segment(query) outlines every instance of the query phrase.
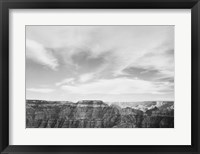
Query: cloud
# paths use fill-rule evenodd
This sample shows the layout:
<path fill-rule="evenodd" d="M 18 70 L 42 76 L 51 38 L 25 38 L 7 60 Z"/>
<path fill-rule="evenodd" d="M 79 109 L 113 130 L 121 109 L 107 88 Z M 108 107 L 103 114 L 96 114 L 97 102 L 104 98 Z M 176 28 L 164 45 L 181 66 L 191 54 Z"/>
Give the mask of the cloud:
<path fill-rule="evenodd" d="M 89 74 L 84 74 L 80 76 L 79 81 L 81 82 L 85 82 L 89 81 L 94 78 L 94 74 L 92 73 L 87 73 Z"/>
<path fill-rule="evenodd" d="M 42 93 L 49 93 L 54 91 L 54 89 L 42 88 L 27 88 L 26 90 L 31 92 Z"/>
<path fill-rule="evenodd" d="M 142 76 L 148 79 L 149 76 L 149 78 L 153 77 L 154 79 L 164 77 L 174 77 L 174 55 L 171 53 L 174 53 L 174 50 L 170 48 L 173 48 L 171 47 L 166 45 L 162 45 L 155 48 L 150 49 L 147 51 L 141 56 L 133 61 L 128 66 L 123 69 L 118 71 L 117 73 L 120 75 L 121 74 L 127 74 L 131 75 L 132 74 L 136 74 L 140 73 L 139 76 Z"/>
<path fill-rule="evenodd" d="M 174 92 L 174 27 L 172 26 L 27 26 L 27 49 L 29 46 L 29 51 L 27 51 L 27 57 L 40 64 L 55 70 L 59 67 L 59 70 L 55 72 L 51 71 L 51 73 L 48 77 L 49 81 L 54 81 L 55 85 L 62 88 L 68 94 L 92 94 L 96 93 L 101 94 L 117 94 L 119 99 L 120 94 L 126 94 L 128 93 L 140 95 L 144 94 L 166 94 Z M 40 79 L 40 81 L 45 79 Z M 68 77 L 67 79 L 63 78 Z"/>
<path fill-rule="evenodd" d="M 163 50 L 162 48 L 166 46 L 173 49 L 173 43 L 174 39 L 173 34 L 173 26 L 58 26 L 38 26 L 29 27 L 28 25 L 29 29 L 27 36 L 28 38 L 32 38 L 35 40 L 39 40 L 47 47 L 55 49 L 59 49 L 56 54 L 61 54 L 66 64 L 73 65 L 81 70 L 95 68 L 93 69 L 97 70 L 101 69 L 105 73 L 108 69 L 115 74 L 120 74 L 120 72 L 135 61 L 140 61 L 142 67 L 148 67 L 150 63 L 146 63 L 145 60 L 137 60 L 150 52 L 155 52 L 159 54 Z M 156 60 L 160 57 L 155 55 L 154 58 L 148 60 Z M 161 62 L 159 60 L 158 63 L 153 63 L 153 67 Z M 110 52 L 111 49 L 112 51 L 110 55 L 104 54 Z M 108 67 L 105 67 L 105 62 Z M 168 55 L 169 57 L 174 55 Z"/>
<path fill-rule="evenodd" d="M 89 83 L 76 85 L 73 86 L 69 85 L 63 85 L 61 88 L 69 93 L 82 94 L 131 94 L 154 93 L 161 93 L 161 91 L 163 91 L 169 88 L 168 85 L 167 86 L 165 82 L 156 82 L 156 83 L 148 81 L 137 79 L 139 78 L 132 79 L 126 78 L 122 77 L 124 78 L 106 79 L 101 79 L 97 81 Z"/>
<path fill-rule="evenodd" d="M 49 51 L 41 44 L 33 40 L 27 39 L 26 40 L 26 57 L 32 60 L 37 63 L 48 67 L 52 69 L 52 70 L 56 70 L 56 69 L 58 66 L 58 62 L 57 60 L 50 51 Z"/>
<path fill-rule="evenodd" d="M 88 73 L 86 74 L 80 75 L 79 78 L 75 79 L 76 78 L 67 78 L 59 82 L 55 83 L 56 86 L 68 85 L 72 85 L 78 82 L 83 83 L 90 81 L 94 78 L 94 74 L 92 73 Z"/>
<path fill-rule="evenodd" d="M 54 85 L 59 86 L 67 84 L 74 84 L 74 78 L 67 78 L 61 81 L 56 83 L 56 84 Z"/>

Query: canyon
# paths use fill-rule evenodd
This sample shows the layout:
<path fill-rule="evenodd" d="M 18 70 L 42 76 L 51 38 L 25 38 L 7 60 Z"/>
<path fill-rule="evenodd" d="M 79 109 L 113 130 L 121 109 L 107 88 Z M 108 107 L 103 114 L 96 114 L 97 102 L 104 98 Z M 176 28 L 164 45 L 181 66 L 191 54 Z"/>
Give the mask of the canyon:
<path fill-rule="evenodd" d="M 104 102 L 100 100 L 82 100 L 75 103 L 68 101 L 56 101 L 34 100 L 26 100 L 26 128 L 174 128 L 174 101 L 161 101 L 127 102 Z"/>

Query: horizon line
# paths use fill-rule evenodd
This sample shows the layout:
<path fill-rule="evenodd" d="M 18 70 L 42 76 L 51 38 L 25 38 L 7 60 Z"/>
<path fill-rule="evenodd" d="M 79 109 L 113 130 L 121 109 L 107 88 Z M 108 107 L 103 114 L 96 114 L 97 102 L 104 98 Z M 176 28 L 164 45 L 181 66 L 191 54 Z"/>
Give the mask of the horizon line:
<path fill-rule="evenodd" d="M 52 100 L 38 99 L 26 99 L 26 101 L 49 101 L 54 102 L 52 101 L 59 102 L 69 102 L 76 103 L 80 101 L 95 101 L 110 102 L 117 102 L 121 103 L 126 102 L 126 103 L 131 102 L 160 102 L 158 101 L 162 102 L 173 101 L 174 103 L 174 100 L 147 100 L 133 101 L 108 101 L 98 100 L 92 99 L 94 100 L 87 99 L 79 100 L 75 102 L 74 101 L 62 100 Z"/>

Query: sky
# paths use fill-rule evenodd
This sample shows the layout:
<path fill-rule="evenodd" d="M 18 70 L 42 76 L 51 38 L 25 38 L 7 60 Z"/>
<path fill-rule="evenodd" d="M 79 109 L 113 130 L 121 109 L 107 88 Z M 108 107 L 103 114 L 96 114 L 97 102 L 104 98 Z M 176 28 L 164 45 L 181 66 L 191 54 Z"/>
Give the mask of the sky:
<path fill-rule="evenodd" d="M 69 101 L 76 102 L 80 100 L 101 100 L 109 102 L 153 101 L 157 101 L 174 100 L 174 26 L 26 26 L 26 99 L 54 100 L 59 101 Z"/>

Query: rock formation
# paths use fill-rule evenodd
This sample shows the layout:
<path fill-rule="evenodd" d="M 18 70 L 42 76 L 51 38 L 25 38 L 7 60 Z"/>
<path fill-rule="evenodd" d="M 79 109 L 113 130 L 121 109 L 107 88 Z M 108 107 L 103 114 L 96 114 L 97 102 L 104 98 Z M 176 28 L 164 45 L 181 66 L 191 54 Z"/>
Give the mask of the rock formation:
<path fill-rule="evenodd" d="M 29 128 L 174 128 L 174 102 L 160 102 L 158 103 L 154 102 L 140 103 L 141 111 L 139 108 L 138 108 L 133 105 L 120 106 L 119 103 L 116 103 L 109 105 L 99 100 L 88 100 L 78 101 L 77 103 L 69 102 L 50 101 L 32 100 L 27 100 L 26 105 L 26 127 Z M 137 104 L 135 106 L 138 106 L 138 102 Z M 142 105 L 145 107 L 141 107 Z"/>

